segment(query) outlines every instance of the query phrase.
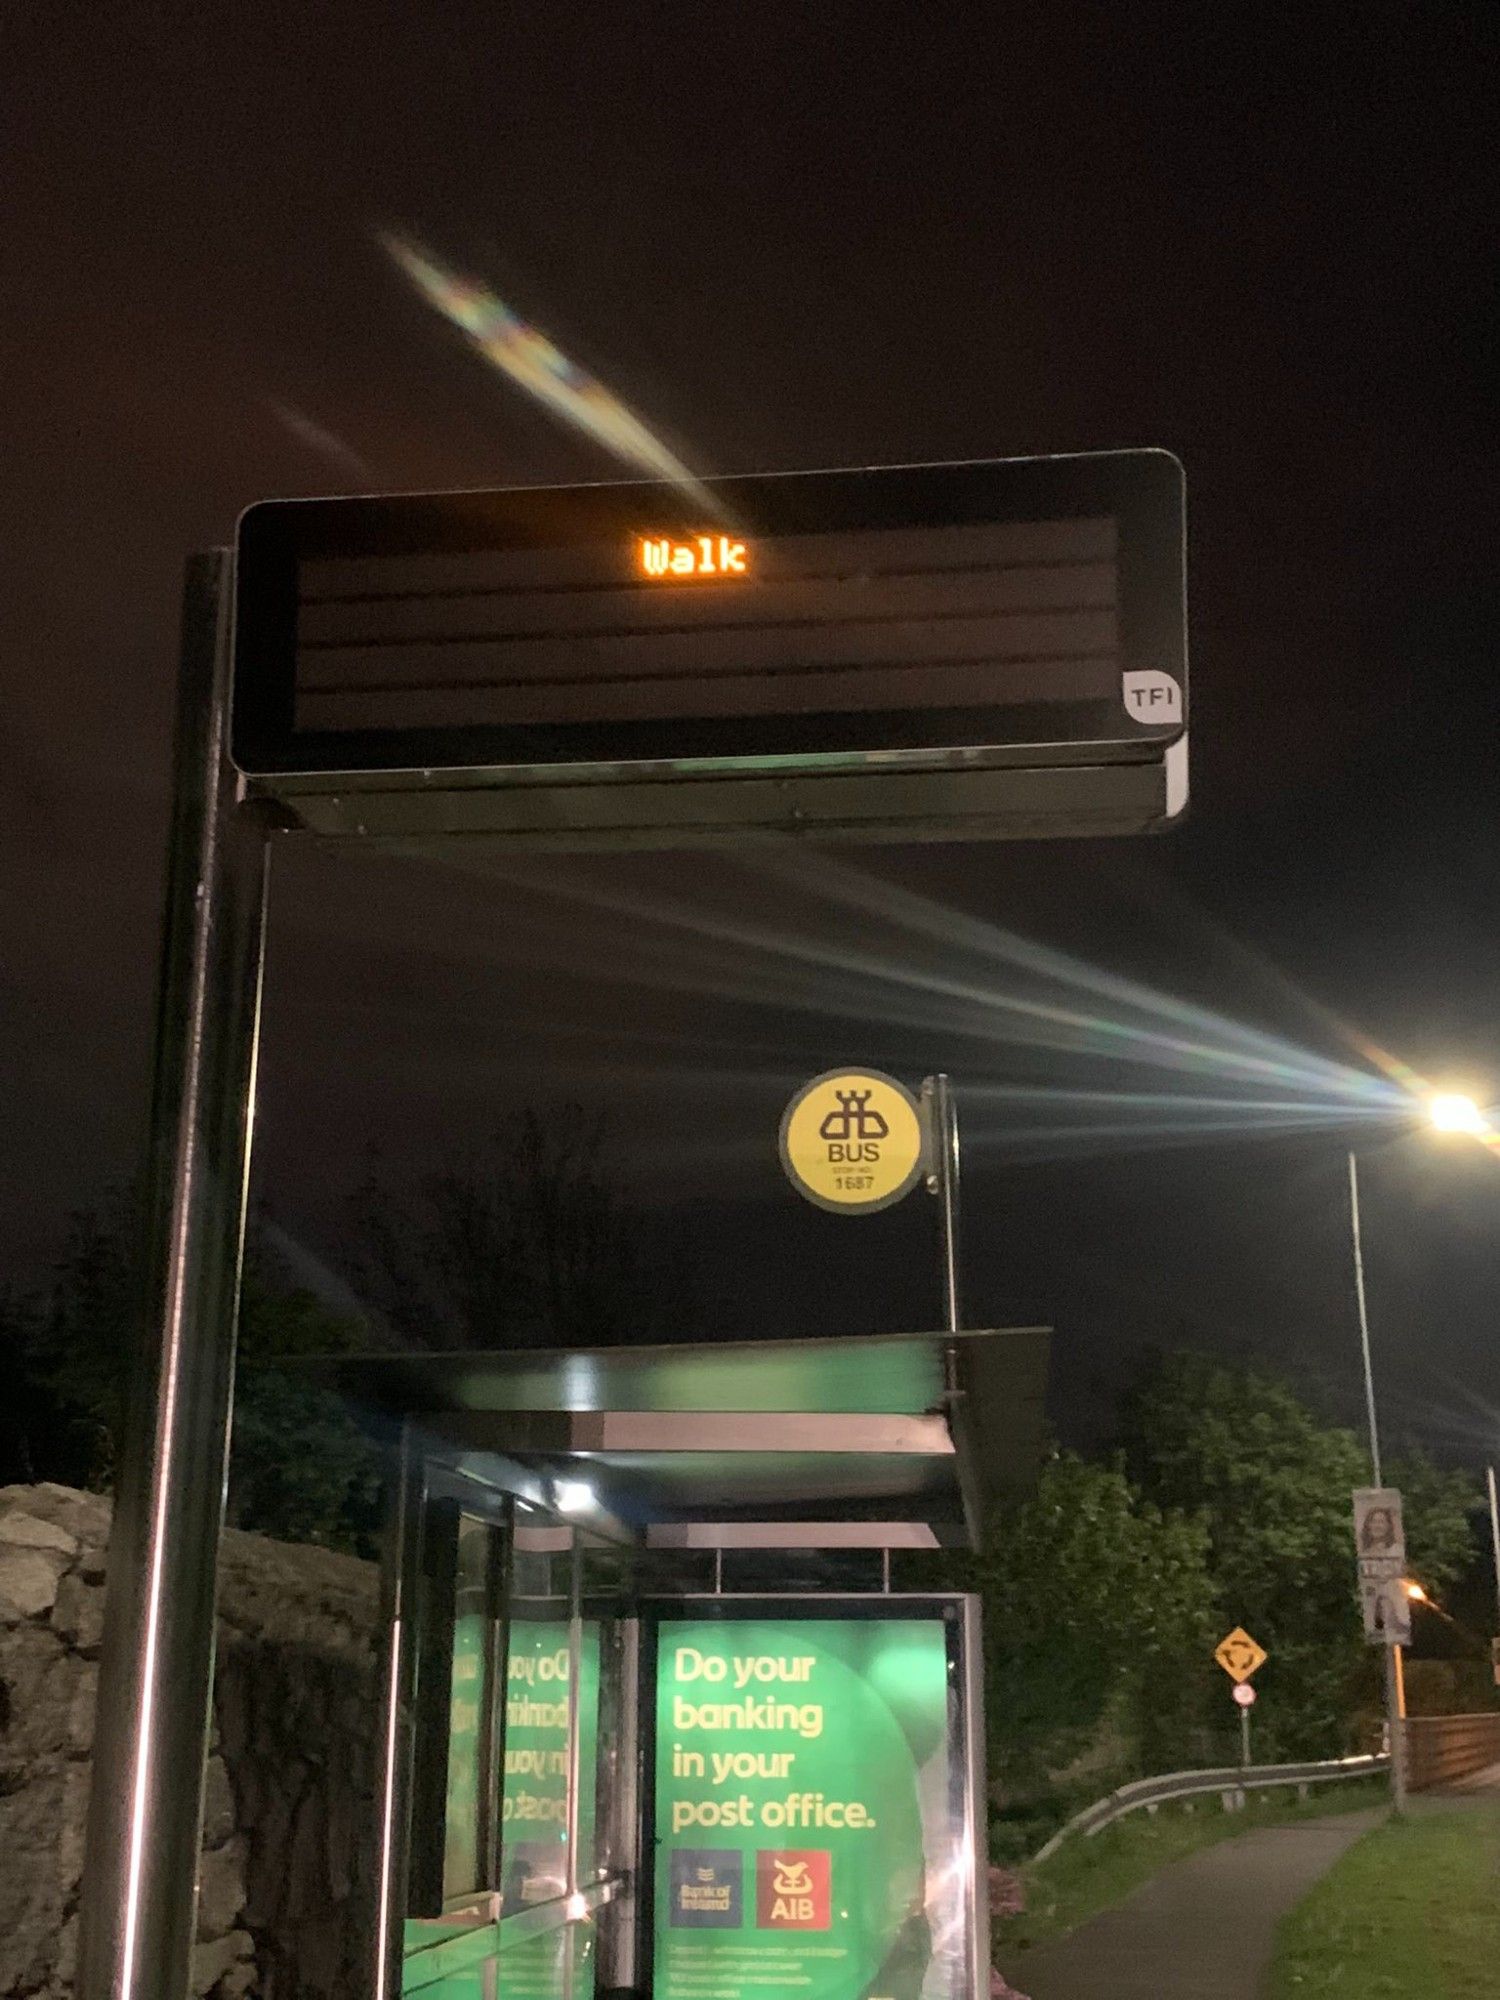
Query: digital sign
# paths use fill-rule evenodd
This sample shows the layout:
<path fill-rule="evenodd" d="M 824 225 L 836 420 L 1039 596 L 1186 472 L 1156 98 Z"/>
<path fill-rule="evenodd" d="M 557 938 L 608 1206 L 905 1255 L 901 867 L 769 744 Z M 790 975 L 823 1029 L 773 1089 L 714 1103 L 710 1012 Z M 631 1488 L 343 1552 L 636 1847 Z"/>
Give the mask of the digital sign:
<path fill-rule="evenodd" d="M 676 489 L 657 483 L 261 504 L 242 517 L 237 544 L 232 758 L 253 784 L 318 831 L 492 830 L 566 837 L 671 828 L 689 842 L 722 827 L 978 833 L 1126 830 L 1170 821 L 1186 802 L 1182 468 L 1166 454 L 1150 451 L 705 481 L 718 522 Z"/>

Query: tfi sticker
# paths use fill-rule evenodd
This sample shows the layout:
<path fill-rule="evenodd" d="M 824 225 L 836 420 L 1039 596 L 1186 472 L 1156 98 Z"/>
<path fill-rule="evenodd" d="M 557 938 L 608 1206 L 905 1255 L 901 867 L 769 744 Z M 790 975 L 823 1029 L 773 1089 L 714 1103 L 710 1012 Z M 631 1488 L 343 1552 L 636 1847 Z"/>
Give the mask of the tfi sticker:
<path fill-rule="evenodd" d="M 1125 673 L 1122 678 L 1123 698 L 1128 714 L 1138 722 L 1148 724 L 1181 723 L 1183 714 L 1182 691 L 1178 681 L 1162 671 L 1148 670 Z"/>

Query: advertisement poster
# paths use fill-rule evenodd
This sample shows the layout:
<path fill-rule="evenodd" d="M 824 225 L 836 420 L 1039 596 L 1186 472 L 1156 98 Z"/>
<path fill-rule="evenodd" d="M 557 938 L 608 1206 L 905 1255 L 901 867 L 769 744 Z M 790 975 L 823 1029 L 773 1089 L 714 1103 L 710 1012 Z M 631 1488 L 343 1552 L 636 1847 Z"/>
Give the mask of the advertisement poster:
<path fill-rule="evenodd" d="M 487 1701 L 488 1649 L 490 1625 L 487 1573 L 491 1530 L 484 1522 L 465 1517 L 459 1531 L 455 1583 L 455 1616 L 451 1670 L 443 1880 L 445 1900 L 480 1889 L 480 1764 L 484 1707 Z"/>
<path fill-rule="evenodd" d="M 1396 1488 L 1356 1489 L 1353 1496 L 1355 1542 L 1365 1639 L 1372 1644 L 1410 1645 L 1412 1638 L 1410 1602 L 1403 1583 L 1406 1566 L 1402 1497 Z"/>
<path fill-rule="evenodd" d="M 654 1989 L 658 2000 L 768 2000 L 794 1990 L 806 2000 L 948 2000 L 964 1991 L 967 1849 L 953 1818 L 948 1648 L 942 1619 L 663 1621 L 658 1633 L 655 1798 L 656 1851 Z"/>
<path fill-rule="evenodd" d="M 567 1889 L 567 1809 L 569 1661 L 568 1630 L 566 1623 L 516 1620 L 511 1623 L 507 1667 L 506 1724 L 502 1805 L 502 1917 L 563 1896 Z M 576 1926 L 530 1936 L 503 1947 L 501 1987 L 510 2000 L 557 2000 L 567 1990 L 578 2000 L 593 1989 L 590 1939 L 570 1935 Z M 582 1625 L 579 1696 L 579 1880 L 588 1881 L 593 1869 L 597 1777 L 600 1637 L 597 1624 Z"/>
<path fill-rule="evenodd" d="M 568 1632 L 565 1623 L 512 1621 L 507 1662 L 506 1720 L 502 1806 L 503 1909 L 505 1914 L 566 1893 L 569 1660 Z M 580 1772 L 578 1877 L 586 1881 L 592 1874 L 597 1773 L 600 1641 L 597 1624 L 585 1622 L 582 1628 L 579 1720 Z"/>

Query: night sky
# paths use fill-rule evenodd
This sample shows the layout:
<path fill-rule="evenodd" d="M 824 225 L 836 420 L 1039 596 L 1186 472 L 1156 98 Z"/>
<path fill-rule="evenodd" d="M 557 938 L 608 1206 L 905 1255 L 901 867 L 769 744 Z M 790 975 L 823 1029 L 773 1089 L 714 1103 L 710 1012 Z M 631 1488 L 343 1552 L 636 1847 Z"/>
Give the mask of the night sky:
<path fill-rule="evenodd" d="M 517 1106 L 574 1100 L 610 1112 L 622 1180 L 684 1229 L 714 1330 L 784 1334 L 935 1323 L 938 1305 L 925 1197 L 883 1218 L 832 1220 L 798 1202 L 775 1166 L 775 1123 L 793 1085 L 839 1060 L 955 1074 L 965 1109 L 969 1319 L 1055 1321 L 1055 1409 L 1066 1436 L 1094 1435 L 1138 1345 L 1179 1339 L 1296 1368 L 1353 1413 L 1356 1351 L 1337 1122 L 1289 1140 L 1202 1105 L 1247 1029 L 1375 1076 L 1371 1048 L 1492 1095 L 1500 1074 L 1500 898 L 1495 791 L 1496 498 L 1489 410 L 1493 214 L 1484 196 L 1497 66 L 1494 15 L 1479 7 L 1368 6 L 1326 31 L 1308 9 L 1277 39 L 1207 9 L 805 4 L 151 8 L 11 9 L 0 51 L 6 289 L 0 324 L 5 1000 L 0 1284 L 44 1274 L 68 1212 L 134 1167 L 146 1089 L 181 563 L 262 496 L 606 478 L 612 463 L 500 381 L 401 281 L 375 239 L 396 228 L 485 279 L 619 392 L 701 473 L 1162 444 L 1188 468 L 1194 723 L 1191 820 L 1162 839 L 818 852 L 776 863 L 693 857 L 515 861 L 472 851 L 422 862 L 298 848 L 277 859 L 256 1191 L 286 1235 L 334 1273 L 348 1260 L 347 1200 L 374 1144 L 397 1177 L 460 1155 Z M 1500 1157 L 1413 1140 L 1365 1129 L 1371 1308 L 1388 1423 L 1471 1460 L 1500 1443 Z M 1216 1015 L 1196 1067 L 1110 1060 L 1077 1028 L 1023 1040 L 988 991 L 1184 1036 L 1172 1004 Z M 1119 1117 L 1082 1093 L 1159 1092 L 1179 1102 Z"/>

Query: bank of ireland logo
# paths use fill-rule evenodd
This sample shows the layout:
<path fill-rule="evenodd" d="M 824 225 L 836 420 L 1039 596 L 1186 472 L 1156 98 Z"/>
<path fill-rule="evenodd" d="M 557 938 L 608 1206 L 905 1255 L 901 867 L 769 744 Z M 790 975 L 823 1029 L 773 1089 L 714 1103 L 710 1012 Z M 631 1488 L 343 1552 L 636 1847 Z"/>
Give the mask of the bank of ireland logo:
<path fill-rule="evenodd" d="M 742 1921 L 743 1893 L 743 1856 L 737 1849 L 674 1849 L 670 1862 L 670 1926 L 676 1928 L 738 1928 Z"/>
<path fill-rule="evenodd" d="M 756 1927 L 764 1929 L 827 1930 L 831 1922 L 831 1856 L 828 1850 L 759 1850 L 756 1857 Z"/>
<path fill-rule="evenodd" d="M 847 1213 L 881 1209 L 902 1198 L 921 1179 L 925 1163 L 924 1122 L 916 1098 L 894 1079 L 875 1071 L 830 1071 L 806 1084 L 794 1097 L 783 1116 L 780 1138 L 782 1162 L 791 1182 L 805 1198 L 824 1208 Z"/>

